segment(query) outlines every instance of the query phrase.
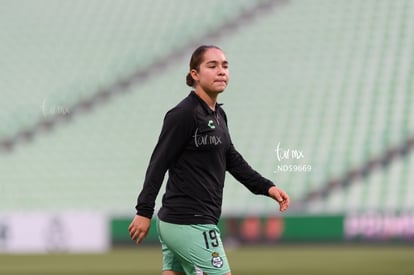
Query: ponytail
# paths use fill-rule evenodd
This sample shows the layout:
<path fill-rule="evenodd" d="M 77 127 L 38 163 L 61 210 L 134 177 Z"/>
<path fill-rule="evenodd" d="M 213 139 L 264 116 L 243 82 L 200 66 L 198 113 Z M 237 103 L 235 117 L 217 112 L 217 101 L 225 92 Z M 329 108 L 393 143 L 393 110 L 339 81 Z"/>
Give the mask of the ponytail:
<path fill-rule="evenodd" d="M 186 77 L 186 84 L 191 87 L 194 87 L 195 83 L 194 79 L 193 78 L 189 72 Z"/>

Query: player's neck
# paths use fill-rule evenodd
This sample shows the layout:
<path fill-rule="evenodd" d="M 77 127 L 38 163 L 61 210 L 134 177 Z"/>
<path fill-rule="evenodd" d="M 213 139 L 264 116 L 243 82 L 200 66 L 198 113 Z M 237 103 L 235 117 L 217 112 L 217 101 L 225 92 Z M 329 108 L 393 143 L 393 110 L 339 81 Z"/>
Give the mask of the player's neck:
<path fill-rule="evenodd" d="M 215 109 L 218 97 L 218 93 L 209 93 L 201 89 L 196 89 L 195 92 L 208 106 L 211 110 L 215 111 Z"/>

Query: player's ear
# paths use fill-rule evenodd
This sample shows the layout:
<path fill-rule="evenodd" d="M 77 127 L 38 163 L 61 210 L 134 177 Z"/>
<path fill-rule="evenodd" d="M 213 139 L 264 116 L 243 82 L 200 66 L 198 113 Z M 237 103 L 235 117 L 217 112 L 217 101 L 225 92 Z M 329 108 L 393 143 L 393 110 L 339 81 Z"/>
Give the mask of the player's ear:
<path fill-rule="evenodd" d="M 199 80 L 199 76 L 197 70 L 195 69 L 191 69 L 190 73 L 192 77 L 195 81 L 198 81 Z"/>

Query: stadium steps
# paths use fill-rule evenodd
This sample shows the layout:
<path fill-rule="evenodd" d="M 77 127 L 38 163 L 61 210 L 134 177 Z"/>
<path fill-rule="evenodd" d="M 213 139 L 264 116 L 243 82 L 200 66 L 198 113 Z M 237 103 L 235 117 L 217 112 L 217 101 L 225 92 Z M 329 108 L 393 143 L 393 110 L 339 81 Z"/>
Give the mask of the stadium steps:
<path fill-rule="evenodd" d="M 232 67 L 233 80 L 229 89 L 236 92 L 223 95 L 235 108 L 228 113 L 242 116 L 243 125 L 233 126 L 233 134 L 238 146 L 245 149 L 247 159 L 267 176 L 275 179 L 292 195 L 293 201 L 301 199 L 351 169 L 356 169 L 371 158 L 382 154 L 389 149 L 400 144 L 413 133 L 413 126 L 406 122 L 413 116 L 412 83 L 412 21 L 412 3 L 405 1 L 363 1 L 340 1 L 333 4 L 321 0 L 317 5 L 313 2 L 302 3 L 292 2 L 281 12 L 264 20 L 245 31 L 255 33 L 256 38 L 264 37 L 258 53 L 256 44 L 243 44 L 244 36 L 226 41 L 224 47 L 231 53 L 236 51 L 237 57 L 243 59 L 236 65 L 245 64 L 246 72 L 238 72 Z M 401 209 L 403 204 L 395 205 L 402 193 L 394 194 L 388 203 L 382 199 L 393 185 L 387 180 L 398 172 L 388 174 L 381 172 L 337 192 L 302 208 L 297 211 L 343 212 L 361 207 L 369 196 L 370 201 L 369 208 L 381 210 L 388 205 L 395 210 Z M 278 163 L 274 154 L 268 153 L 274 150 L 278 141 L 288 148 L 300 148 L 305 154 L 304 162 L 312 165 L 312 173 L 285 173 L 271 174 L 272 170 Z M 240 200 L 248 201 L 239 213 L 251 212 L 274 211 L 270 202 L 265 208 L 260 200 L 253 199 L 242 190 L 236 191 L 235 200 L 228 203 L 229 209 Z M 412 186 L 412 178 L 399 177 L 397 186 Z M 389 171 L 400 171 L 401 164 L 390 164 Z M 245 109 L 249 110 L 248 117 L 259 117 L 259 122 L 243 119 L 247 116 Z M 256 81 L 246 84 L 245 75 Z M 254 135 L 247 130 L 253 128 L 259 133 Z M 227 194 L 235 194 L 235 188 L 231 187 Z M 362 201 L 352 201 L 351 197 L 360 197 Z M 244 74 L 240 79 L 234 79 L 237 73 Z M 355 195 L 359 190 L 363 193 Z M 403 165 L 413 165 L 409 162 Z"/>
<path fill-rule="evenodd" d="M 184 86 L 190 52 L 186 52 L 186 59 L 175 60 L 177 68 L 169 69 L 169 74 L 155 75 L 151 83 L 140 83 L 139 87 L 131 87 L 130 92 L 115 98 L 107 104 L 91 110 L 81 117 L 69 116 L 62 121 L 66 126 L 58 131 L 53 131 L 55 125 L 49 125 L 49 134 L 38 133 L 38 137 L 30 146 L 18 148 L 1 158 L 0 173 L 5 176 L 1 190 L 4 196 L 1 200 L 2 209 L 46 209 L 52 206 L 62 209 L 98 209 L 102 211 L 130 211 L 142 180 L 150 153 L 155 142 L 166 110 L 188 93 L 189 89 Z M 216 29 L 240 14 L 255 16 L 249 11 L 262 4 L 285 1 L 246 1 L 230 2 L 210 1 L 199 9 L 194 9 L 193 1 L 167 7 L 163 4 L 154 5 L 153 1 L 129 2 L 123 9 L 111 2 L 77 2 L 77 8 L 53 4 L 44 9 L 40 3 L 22 10 L 11 2 L 7 8 L 12 16 L 4 17 L 4 21 L 13 22 L 11 17 L 24 18 L 19 26 L 31 24 L 33 45 L 46 44 L 58 36 L 59 51 L 65 58 L 54 60 L 54 65 L 69 69 L 61 73 L 68 79 L 52 79 L 51 83 L 59 83 L 65 90 L 54 89 L 53 84 L 46 91 L 34 84 L 31 95 L 26 90 L 8 92 L 12 104 L 27 93 L 27 102 L 32 101 L 38 105 L 45 101 L 49 107 L 61 106 L 71 108 L 71 102 L 78 102 L 88 98 L 99 89 L 130 73 L 141 66 L 145 69 L 152 62 L 193 40 L 202 39 L 204 35 L 220 34 Z M 25 77 L 39 77 L 37 67 L 47 61 L 49 56 L 54 54 L 55 45 L 37 55 L 33 66 L 27 66 L 27 74 L 10 73 L 16 80 Z M 27 107 L 29 115 L 45 116 L 39 105 L 31 109 Z M 65 28 L 71 31 L 69 36 L 65 38 L 65 32 L 60 33 L 63 23 L 70 24 Z M 174 24 L 167 24 L 159 16 L 165 19 L 169 16 L 174 18 Z M 25 49 L 21 47 L 11 51 L 15 57 Z M 6 135 L 12 135 L 15 129 L 7 128 Z M 10 22 L 11 28 L 18 34 L 20 30 Z M 17 36 L 10 40 L 16 45 L 20 42 Z M 41 76 L 55 75 L 51 69 Z M 45 25 L 51 29 L 39 30 L 35 28 Z M 24 127 L 34 122 L 37 118 L 26 121 Z M 10 70 L 20 67 L 10 64 Z M 55 100 L 53 92 L 63 102 Z M 71 74 L 76 74 L 79 78 L 70 78 Z M 153 47 L 154 39 L 160 42 Z M 9 116 L 11 112 L 7 110 L 3 113 Z M 11 119 L 10 124 L 14 125 L 16 121 Z M 138 17 L 134 10 L 143 15 Z M 85 29 L 86 21 L 90 24 Z M 91 36 L 91 29 L 96 31 Z M 31 57 L 35 52 L 28 52 Z M 26 34 L 23 29 L 21 36 Z M 88 18 L 94 18 L 89 23 Z M 50 4 L 45 0 L 44 5 Z"/>
<path fill-rule="evenodd" d="M 108 1 L 76 1 L 63 4 L 48 0 L 42 0 L 38 2 L 27 2 L 23 5 L 9 1 L 2 8 L 0 22 L 4 27 L 0 33 L 1 40 L 0 51 L 4 56 L 0 86 L 3 95 L 7 100 L 0 103 L 1 110 L 0 117 L 3 123 L 0 129 L 0 141 L 13 135 L 47 117 L 52 116 L 61 109 L 68 110 L 77 102 L 87 100 L 99 90 L 112 84 L 135 71 L 146 67 L 169 52 L 173 52 L 195 38 L 213 30 L 239 13 L 256 5 L 255 1 L 247 0 L 232 2 L 208 1 L 199 8 L 188 0 L 179 4 L 148 1 L 125 1 L 121 4 Z"/>
<path fill-rule="evenodd" d="M 270 10 L 268 14 L 217 40 L 230 61 L 231 79 L 229 87 L 220 98 L 229 117 L 229 126 L 236 146 L 254 168 L 286 189 L 292 197 L 292 208 L 295 213 L 295 203 L 327 183 L 402 142 L 413 133 L 413 51 L 413 3 L 409 1 L 290 1 L 281 9 Z M 54 208 L 97 209 L 110 212 L 129 213 L 142 183 L 149 157 L 158 135 L 164 113 L 190 91 L 184 85 L 188 59 L 176 59 L 175 68 L 170 68 L 139 86 L 82 116 L 73 118 L 67 125 L 49 135 L 43 135 L 29 146 L 18 147 L 14 152 L 0 159 L 0 173 L 7 176 L 0 188 L 0 194 L 7 194 L 0 202 L 2 209 Z M 153 6 L 153 1 L 140 2 L 140 11 L 149 16 L 137 18 L 131 1 L 125 14 L 119 9 L 112 10 L 111 2 L 104 2 L 102 10 L 94 11 L 97 2 L 90 1 L 83 20 L 92 16 L 108 30 L 102 38 L 86 39 L 85 30 L 77 39 L 89 42 L 76 68 L 86 68 L 90 72 L 85 78 L 73 68 L 67 68 L 67 75 L 77 75 L 70 79 L 55 79 L 62 89 L 33 91 L 33 109 L 27 108 L 27 115 L 39 114 L 39 106 L 45 98 L 52 107 L 66 104 L 89 96 L 99 88 L 135 70 L 138 64 L 144 68 L 153 61 L 224 22 L 242 9 L 253 7 L 255 1 L 227 2 L 210 1 L 204 9 L 194 9 L 194 2 L 186 2 L 178 7 Z M 393 161 L 385 170 L 377 170 L 365 178 L 357 179 L 345 188 L 335 190 L 296 211 L 314 213 L 350 212 L 364 209 L 375 210 L 405 210 L 414 208 L 406 192 L 412 192 L 414 179 L 412 153 L 405 158 Z M 275 213 L 275 203 L 252 195 L 229 175 L 225 185 L 224 215 Z M 278 161 L 275 152 L 278 142 L 283 148 L 302 150 L 305 156 L 302 160 Z M 274 172 L 279 164 L 311 164 L 312 172 Z M 54 60 L 70 65 L 74 54 L 80 51 L 62 44 L 61 53 L 74 52 L 67 60 Z M 122 34 L 117 34 L 112 24 L 122 22 Z M 159 34 L 155 48 L 148 45 L 155 33 Z M 88 57 L 88 65 L 80 62 L 96 51 L 93 61 Z M 30 119 L 22 118 L 17 129 L 24 126 Z M 112 40 L 114 34 L 119 45 L 104 44 Z M 169 13 L 177 15 L 166 25 Z M 20 98 L 10 91 L 13 103 Z M 211 17 L 201 16 L 209 8 Z M 165 15 L 165 21 L 152 14 Z M 13 109 L 0 114 L 13 115 Z M 9 119 L 12 128 L 17 120 Z"/>

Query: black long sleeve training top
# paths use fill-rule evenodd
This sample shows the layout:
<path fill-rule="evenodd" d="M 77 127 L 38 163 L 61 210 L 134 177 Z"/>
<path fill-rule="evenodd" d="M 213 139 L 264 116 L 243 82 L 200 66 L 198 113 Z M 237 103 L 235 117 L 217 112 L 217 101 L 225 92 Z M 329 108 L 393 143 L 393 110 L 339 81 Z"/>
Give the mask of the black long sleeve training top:
<path fill-rule="evenodd" d="M 167 112 L 159 138 L 158 142 L 152 154 L 146 174 L 142 191 L 138 197 L 136 206 L 137 214 L 151 219 L 154 211 L 155 201 L 163 181 L 166 172 L 168 169 L 168 179 L 165 193 L 162 200 L 162 206 L 158 214 L 159 218 L 163 221 L 178 224 L 217 224 L 221 213 L 223 190 L 226 170 L 231 173 L 234 177 L 251 191 L 256 194 L 268 195 L 269 188 L 274 185 L 271 181 L 263 177 L 258 172 L 254 171 L 233 146 L 228 129 L 226 114 L 218 103 L 214 112 L 208 106 L 196 93 L 193 91 L 176 106 Z"/>

